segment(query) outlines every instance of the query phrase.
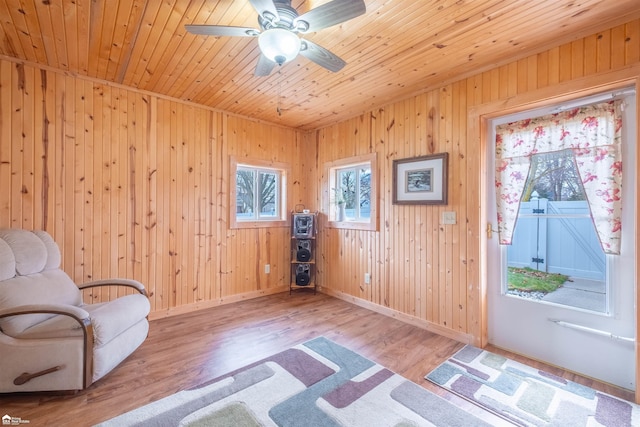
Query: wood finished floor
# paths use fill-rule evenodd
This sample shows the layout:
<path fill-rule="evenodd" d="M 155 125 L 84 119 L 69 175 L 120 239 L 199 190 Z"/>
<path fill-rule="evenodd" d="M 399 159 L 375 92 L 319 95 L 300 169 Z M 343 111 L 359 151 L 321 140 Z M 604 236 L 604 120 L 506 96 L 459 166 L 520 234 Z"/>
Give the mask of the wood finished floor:
<path fill-rule="evenodd" d="M 148 338 L 142 346 L 112 372 L 86 390 L 70 395 L 42 393 L 24 394 L 0 394 L 0 415 L 7 414 L 30 421 L 30 426 L 45 426 L 60 425 L 89 426 L 179 391 L 197 386 L 232 370 L 318 336 L 324 336 L 357 352 L 449 400 L 460 403 L 465 409 L 491 422 L 496 419 L 475 406 L 445 391 L 423 379 L 424 375 L 462 347 L 461 343 L 326 295 L 300 292 L 291 295 L 284 293 L 227 305 L 183 315 L 152 321 Z M 492 351 L 547 370 L 569 379 L 628 400 L 634 399 L 632 393 L 523 358 L 489 346 Z"/>

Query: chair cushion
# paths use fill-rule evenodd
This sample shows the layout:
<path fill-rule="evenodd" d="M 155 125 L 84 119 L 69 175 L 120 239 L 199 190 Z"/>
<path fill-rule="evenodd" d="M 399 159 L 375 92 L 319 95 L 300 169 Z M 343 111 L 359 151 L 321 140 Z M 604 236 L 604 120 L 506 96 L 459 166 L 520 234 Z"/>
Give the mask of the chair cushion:
<path fill-rule="evenodd" d="M 121 297 L 109 302 L 83 305 L 82 308 L 89 313 L 94 330 L 95 346 L 99 347 L 106 344 L 114 338 L 143 319 L 149 314 L 150 308 L 150 303 L 146 296 L 139 294 L 134 294 Z"/>
<path fill-rule="evenodd" d="M 17 276 L 8 280 L 0 281 L 0 309 L 7 309 L 23 305 L 42 304 L 60 304 L 80 306 L 82 301 L 81 293 L 73 281 L 61 270 L 56 269 L 26 276 Z M 54 316 L 50 314 L 30 314 L 24 315 L 0 318 L 0 329 L 9 335 L 14 336 L 21 334 L 25 330 Z"/>
<path fill-rule="evenodd" d="M 42 272 L 46 264 L 48 255 L 46 247 L 43 241 L 31 231 L 19 229 L 5 229 L 0 231 L 0 236 L 11 248 L 15 256 L 16 268 L 16 272 L 20 275 L 27 275 Z"/>
<path fill-rule="evenodd" d="M 28 339 L 60 338 L 73 337 L 83 337 L 82 327 L 79 322 L 70 316 L 62 315 L 54 315 L 54 316 L 40 323 L 28 328 L 18 335 L 13 338 Z"/>
<path fill-rule="evenodd" d="M 45 246 L 47 253 L 46 263 L 44 267 L 44 270 L 56 269 L 60 267 L 61 263 L 61 254 L 58 246 L 54 240 L 51 235 L 44 231 L 40 230 L 36 230 L 32 232 L 42 240 Z"/>
<path fill-rule="evenodd" d="M 147 319 L 143 319 L 113 339 L 107 344 L 94 350 L 93 379 L 95 381 L 109 372 L 120 363 L 142 344 L 148 335 L 149 325 Z"/>
<path fill-rule="evenodd" d="M 12 278 L 16 275 L 16 264 L 15 257 L 11 248 L 4 240 L 0 238 L 0 280 L 6 280 Z"/>

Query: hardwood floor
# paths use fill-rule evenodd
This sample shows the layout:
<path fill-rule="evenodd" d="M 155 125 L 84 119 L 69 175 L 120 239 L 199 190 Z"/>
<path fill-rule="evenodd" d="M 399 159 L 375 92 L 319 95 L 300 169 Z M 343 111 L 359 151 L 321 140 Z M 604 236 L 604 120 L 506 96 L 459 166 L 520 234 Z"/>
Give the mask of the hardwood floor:
<path fill-rule="evenodd" d="M 322 335 L 357 352 L 449 400 L 459 402 L 469 411 L 491 422 L 494 416 L 422 379 L 424 375 L 460 348 L 463 344 L 326 295 L 299 292 L 292 295 L 283 293 L 177 316 L 152 321 L 149 336 L 145 343 L 116 369 L 86 390 L 70 395 L 44 393 L 0 395 L 0 416 L 6 414 L 30 421 L 30 426 L 70 425 L 89 426 L 184 389 L 192 388 L 232 370 L 318 336 Z M 633 399 L 632 393 L 523 358 L 495 348 L 487 349 L 542 368 L 575 381 L 629 400 Z"/>

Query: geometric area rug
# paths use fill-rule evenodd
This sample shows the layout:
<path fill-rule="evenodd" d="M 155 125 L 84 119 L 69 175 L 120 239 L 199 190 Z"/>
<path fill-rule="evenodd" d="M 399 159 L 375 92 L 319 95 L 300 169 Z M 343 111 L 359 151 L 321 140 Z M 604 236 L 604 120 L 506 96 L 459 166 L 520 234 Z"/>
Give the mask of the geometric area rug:
<path fill-rule="evenodd" d="M 635 404 L 506 358 L 496 354 L 467 345 L 424 377 L 430 381 L 504 418 L 517 425 L 526 426 L 594 426 L 623 427 L 640 426 L 640 406 Z"/>
<path fill-rule="evenodd" d="M 229 373 L 194 389 L 182 391 L 104 422 L 99 426 L 252 426 L 298 426 L 313 427 L 350 426 L 395 426 L 399 427 L 420 426 L 458 426 L 462 427 L 485 426 L 489 424 L 420 386 L 350 350 L 323 337 L 319 337 Z"/>

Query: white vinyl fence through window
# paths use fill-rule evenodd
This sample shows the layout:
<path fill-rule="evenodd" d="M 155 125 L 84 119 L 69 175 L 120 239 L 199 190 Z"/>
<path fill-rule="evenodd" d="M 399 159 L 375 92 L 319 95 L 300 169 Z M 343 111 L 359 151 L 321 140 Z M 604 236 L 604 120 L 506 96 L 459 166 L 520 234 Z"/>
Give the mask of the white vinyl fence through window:
<path fill-rule="evenodd" d="M 520 204 L 520 210 L 514 233 L 512 244 L 508 247 L 507 258 L 509 267 L 526 267 L 551 273 L 560 273 L 568 276 L 601 281 L 605 281 L 606 264 L 605 255 L 602 249 L 590 215 L 589 207 L 586 201 L 549 201 L 545 199 L 535 199 Z"/>

